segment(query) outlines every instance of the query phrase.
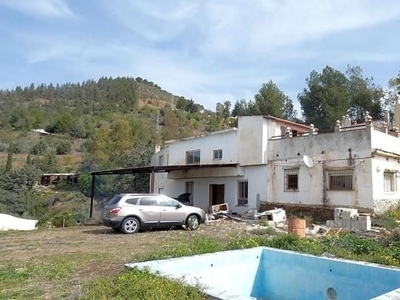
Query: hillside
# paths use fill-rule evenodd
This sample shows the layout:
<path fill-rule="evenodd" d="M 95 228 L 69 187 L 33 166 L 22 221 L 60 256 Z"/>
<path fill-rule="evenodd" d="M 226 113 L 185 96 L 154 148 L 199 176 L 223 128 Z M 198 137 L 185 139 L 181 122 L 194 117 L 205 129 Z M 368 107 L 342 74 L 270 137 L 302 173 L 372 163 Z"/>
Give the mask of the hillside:
<path fill-rule="evenodd" d="M 183 138 L 194 135 L 202 134 L 208 130 L 216 130 L 225 126 L 209 126 L 214 113 L 208 111 L 204 114 L 202 106 L 181 96 L 174 95 L 152 82 L 139 77 L 133 78 L 125 77 L 111 78 L 103 77 L 96 81 L 88 80 L 81 83 L 50 84 L 32 85 L 25 87 L 17 87 L 11 90 L 0 90 L 0 166 L 5 166 L 8 156 L 7 151 L 11 144 L 13 148 L 12 167 L 21 168 L 26 162 L 30 153 L 32 157 L 40 158 L 44 153 L 35 152 L 34 148 L 41 140 L 45 140 L 47 150 L 51 149 L 57 152 L 58 171 L 75 171 L 79 169 L 79 165 L 86 150 L 87 141 L 91 140 L 97 129 L 106 124 L 111 128 L 116 120 L 123 118 L 138 124 L 150 132 L 140 140 L 152 140 L 152 143 L 162 143 L 166 140 Z M 56 151 L 59 144 L 66 141 L 70 143 L 66 151 Z M 38 128 L 44 129 L 54 135 L 44 135 L 31 131 Z"/>

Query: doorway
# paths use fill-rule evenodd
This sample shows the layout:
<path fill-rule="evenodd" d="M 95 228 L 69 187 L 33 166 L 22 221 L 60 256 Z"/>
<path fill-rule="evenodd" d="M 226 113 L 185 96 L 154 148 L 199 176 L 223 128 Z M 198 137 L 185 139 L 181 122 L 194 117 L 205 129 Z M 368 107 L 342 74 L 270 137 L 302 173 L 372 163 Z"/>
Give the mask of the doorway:
<path fill-rule="evenodd" d="M 223 184 L 210 184 L 209 187 L 209 205 L 211 206 L 225 203 L 225 198 L 224 194 L 225 190 L 225 185 Z"/>

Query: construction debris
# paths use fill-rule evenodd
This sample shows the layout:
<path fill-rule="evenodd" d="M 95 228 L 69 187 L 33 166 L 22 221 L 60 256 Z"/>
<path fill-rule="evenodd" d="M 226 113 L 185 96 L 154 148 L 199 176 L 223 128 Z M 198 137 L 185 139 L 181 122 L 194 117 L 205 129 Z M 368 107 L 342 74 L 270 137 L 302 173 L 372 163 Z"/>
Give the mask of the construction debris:
<path fill-rule="evenodd" d="M 358 209 L 344 208 L 335 208 L 334 215 L 334 220 L 328 220 L 326 223 L 327 226 L 333 228 L 341 228 L 349 230 L 355 229 L 356 230 L 364 230 L 366 231 L 371 230 L 371 215 L 367 214 L 358 213 Z"/>

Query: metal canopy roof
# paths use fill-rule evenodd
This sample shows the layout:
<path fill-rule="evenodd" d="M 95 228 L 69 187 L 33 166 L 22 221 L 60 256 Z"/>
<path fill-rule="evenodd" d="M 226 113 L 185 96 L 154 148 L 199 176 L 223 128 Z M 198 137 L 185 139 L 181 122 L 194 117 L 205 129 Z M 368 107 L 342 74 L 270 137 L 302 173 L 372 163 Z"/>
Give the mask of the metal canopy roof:
<path fill-rule="evenodd" d="M 91 172 L 91 175 L 107 175 L 120 174 L 143 173 L 150 173 L 154 172 L 156 173 L 163 172 L 167 172 L 179 170 L 188 170 L 192 169 L 211 168 L 232 167 L 236 167 L 239 165 L 236 163 L 231 163 L 227 164 L 205 164 L 183 165 L 175 165 L 159 166 L 137 167 L 113 169 L 98 171 Z"/>

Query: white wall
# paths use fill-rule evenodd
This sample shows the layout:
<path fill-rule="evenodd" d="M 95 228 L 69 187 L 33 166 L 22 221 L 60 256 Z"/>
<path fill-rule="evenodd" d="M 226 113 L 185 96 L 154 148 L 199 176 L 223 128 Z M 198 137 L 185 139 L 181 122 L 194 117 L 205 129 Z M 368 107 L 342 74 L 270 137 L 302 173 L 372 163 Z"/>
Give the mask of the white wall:
<path fill-rule="evenodd" d="M 264 162 L 264 158 L 267 159 L 265 155 L 265 151 L 267 143 L 268 138 L 266 130 L 267 122 L 263 116 L 248 116 L 244 117 L 238 117 L 238 138 L 236 147 L 238 152 L 238 160 L 241 165 L 251 165 L 260 164 Z"/>
<path fill-rule="evenodd" d="M 388 157 L 376 155 L 372 161 L 371 170 L 373 186 L 374 210 L 378 213 L 384 212 L 386 210 L 400 204 L 400 183 L 398 175 L 395 176 L 396 186 L 396 192 L 384 192 L 384 171 L 400 171 L 400 160 L 394 156 L 400 155 L 400 139 L 380 131 L 372 130 L 371 134 L 372 142 L 372 152 L 376 149 L 388 152 Z M 395 154 L 392 158 L 391 154 Z"/>
<path fill-rule="evenodd" d="M 237 162 L 237 150 L 235 146 L 237 142 L 237 129 L 233 129 L 226 131 L 212 134 L 195 138 L 174 142 L 169 145 L 169 165 L 186 165 L 186 152 L 188 151 L 200 149 L 200 164 L 214 164 L 233 163 Z M 222 149 L 222 160 L 213 160 L 213 151 L 218 149 Z"/>
<path fill-rule="evenodd" d="M 269 141 L 269 148 L 270 166 L 268 201 L 273 202 L 310 205 L 356 206 L 368 208 L 373 208 L 373 203 L 371 189 L 371 179 L 369 163 L 371 155 L 370 140 L 367 130 L 358 130 L 314 135 L 281 139 Z M 332 191 L 328 189 L 328 178 L 326 170 L 339 168 L 353 168 L 353 191 Z M 299 191 L 284 191 L 285 178 L 284 169 L 299 168 Z M 311 169 L 306 167 L 303 161 L 304 154 L 309 156 L 314 160 L 314 165 Z M 352 159 L 349 158 L 351 148 Z"/>

